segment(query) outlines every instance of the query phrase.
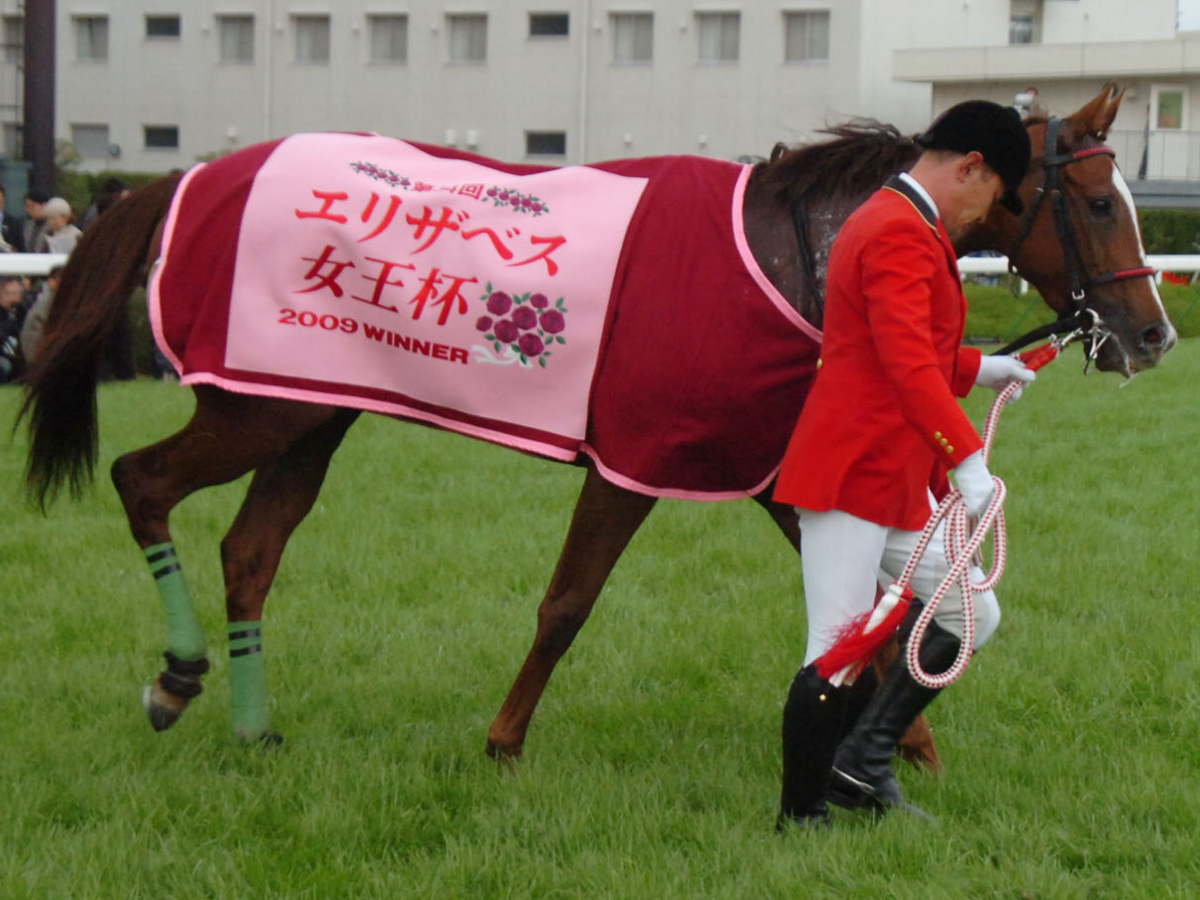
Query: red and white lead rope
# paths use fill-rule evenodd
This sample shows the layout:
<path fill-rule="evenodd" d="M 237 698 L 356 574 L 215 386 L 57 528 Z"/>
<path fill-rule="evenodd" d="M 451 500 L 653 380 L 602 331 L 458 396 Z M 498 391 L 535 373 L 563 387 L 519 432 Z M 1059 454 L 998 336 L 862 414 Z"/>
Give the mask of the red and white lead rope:
<path fill-rule="evenodd" d="M 907 666 L 915 681 L 929 688 L 943 688 L 958 679 L 965 670 L 973 651 L 975 634 L 973 595 L 993 589 L 1000 580 L 1007 562 L 1007 537 L 1003 506 L 1007 491 L 1004 481 L 993 475 L 994 492 L 991 500 L 971 531 L 967 510 L 957 487 L 948 494 L 930 518 L 914 551 L 896 584 L 901 591 L 909 589 L 912 578 L 940 522 L 945 521 L 945 556 L 950 565 L 948 573 L 928 601 L 914 625 L 905 650 Z M 962 597 L 963 634 L 957 658 L 948 669 L 936 675 L 927 672 L 920 666 L 919 651 L 926 631 L 945 595 L 957 583 Z M 983 433 L 983 456 L 985 464 L 989 461 L 1001 410 L 1023 386 L 1013 381 L 998 393 L 989 410 Z M 1035 371 L 1059 355 L 1063 343 L 1054 341 L 1021 355 L 1022 362 Z M 982 569 L 981 548 L 990 530 L 994 535 L 992 569 L 978 583 L 970 579 L 970 564 L 977 561 Z"/>
<path fill-rule="evenodd" d="M 911 581 L 939 525 L 944 522 L 945 556 L 950 568 L 915 622 L 906 649 L 906 663 L 915 680 L 930 688 L 944 688 L 962 675 L 973 651 L 975 632 L 973 595 L 991 590 L 999 582 L 1007 561 L 1007 540 L 1003 506 L 1007 491 L 1004 482 L 993 475 L 994 494 L 972 530 L 959 489 L 951 490 L 930 517 L 901 575 L 885 592 L 864 622 L 850 625 L 839 640 L 817 663 L 819 671 L 835 685 L 853 680 L 875 650 L 897 627 L 912 597 Z M 947 670 L 934 676 L 920 666 L 919 649 L 926 631 L 946 593 L 957 584 L 962 596 L 964 633 L 956 659 Z M 1014 381 L 999 392 L 989 410 L 983 433 L 984 462 L 989 459 L 1001 410 L 1022 387 Z M 1073 333 L 1068 339 L 1058 339 L 1019 356 L 1030 369 L 1036 370 L 1058 356 L 1064 345 L 1077 336 Z M 981 549 L 989 531 L 994 533 L 993 568 L 979 583 L 970 579 L 970 563 L 982 560 Z"/>

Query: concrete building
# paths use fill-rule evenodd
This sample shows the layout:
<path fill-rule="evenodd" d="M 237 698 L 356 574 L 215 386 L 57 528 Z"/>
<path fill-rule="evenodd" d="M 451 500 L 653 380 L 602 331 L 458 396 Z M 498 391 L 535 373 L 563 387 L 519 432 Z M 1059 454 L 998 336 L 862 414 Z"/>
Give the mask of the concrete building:
<path fill-rule="evenodd" d="M 912 132 L 959 98 L 984 96 L 1007 104 L 1033 87 L 1052 112 L 1070 112 L 1112 79 L 1128 85 L 1127 96 L 1111 137 L 1125 171 L 1160 178 L 1200 181 L 1200 53 L 1200 35 L 1177 34 L 1175 0 L 1144 0 L 1133 12 L 1120 0 L 491 0 L 57 0 L 57 135 L 74 143 L 86 170 L 162 171 L 191 165 L 198 158 L 300 130 L 367 130 L 461 147 L 502 159 L 566 162 L 677 152 L 731 157 L 768 153 L 774 142 L 809 140 L 821 126 L 859 115 L 881 118 Z M 19 148 L 21 0 L 0 0 L 0 117 L 5 151 Z"/>

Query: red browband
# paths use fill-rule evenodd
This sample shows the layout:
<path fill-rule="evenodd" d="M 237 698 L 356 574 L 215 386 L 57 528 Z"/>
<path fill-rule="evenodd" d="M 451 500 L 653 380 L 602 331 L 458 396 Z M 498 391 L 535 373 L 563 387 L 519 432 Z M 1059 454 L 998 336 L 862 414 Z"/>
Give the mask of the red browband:
<path fill-rule="evenodd" d="M 1106 155 L 1115 157 L 1116 153 L 1114 149 L 1106 145 L 1099 145 L 1101 146 L 1083 149 L 1070 154 L 1070 160 L 1078 160 L 1097 155 Z"/>

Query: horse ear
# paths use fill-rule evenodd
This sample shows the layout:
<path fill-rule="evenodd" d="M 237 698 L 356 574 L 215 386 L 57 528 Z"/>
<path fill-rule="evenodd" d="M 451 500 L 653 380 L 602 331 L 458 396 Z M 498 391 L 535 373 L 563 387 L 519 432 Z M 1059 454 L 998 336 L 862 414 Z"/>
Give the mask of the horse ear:
<path fill-rule="evenodd" d="M 1108 131 L 1117 114 L 1124 92 L 1115 82 L 1108 82 L 1100 94 L 1067 119 L 1072 129 L 1078 136 L 1091 135 L 1101 140 L 1105 139 Z"/>

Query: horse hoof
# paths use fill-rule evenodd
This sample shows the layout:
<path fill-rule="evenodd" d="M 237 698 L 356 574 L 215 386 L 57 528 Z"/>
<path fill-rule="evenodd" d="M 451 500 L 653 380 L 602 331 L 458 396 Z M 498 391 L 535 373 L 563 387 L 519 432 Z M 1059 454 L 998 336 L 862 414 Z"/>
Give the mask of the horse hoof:
<path fill-rule="evenodd" d="M 498 764 L 503 766 L 510 775 L 516 775 L 516 762 L 521 756 L 521 749 L 511 750 L 505 749 L 493 742 L 489 741 L 486 749 L 487 755 Z"/>
<path fill-rule="evenodd" d="M 143 693 L 142 701 L 151 725 L 156 732 L 162 732 L 171 727 L 180 717 L 186 708 L 188 701 L 163 690 L 156 678 L 154 683 L 145 687 Z"/>

